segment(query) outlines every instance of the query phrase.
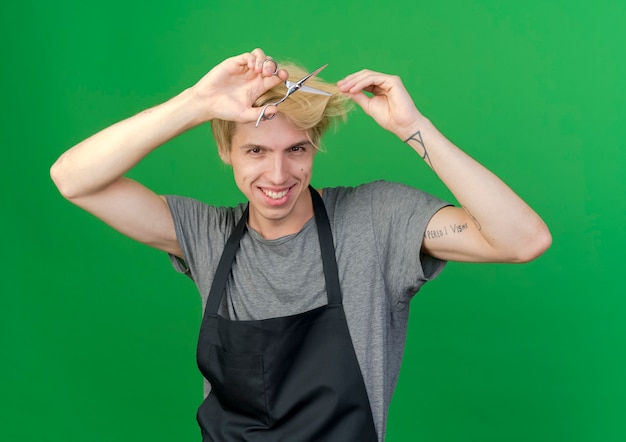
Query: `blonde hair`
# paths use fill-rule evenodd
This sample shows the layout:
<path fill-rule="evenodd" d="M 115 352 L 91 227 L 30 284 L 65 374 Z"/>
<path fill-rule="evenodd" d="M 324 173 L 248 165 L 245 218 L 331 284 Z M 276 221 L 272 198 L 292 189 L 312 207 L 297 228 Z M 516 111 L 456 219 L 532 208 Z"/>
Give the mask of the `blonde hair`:
<path fill-rule="evenodd" d="M 319 149 L 321 137 L 334 121 L 346 119 L 347 114 L 351 108 L 351 103 L 347 97 L 340 94 L 337 87 L 315 76 L 306 81 L 305 85 L 331 93 L 331 96 L 320 95 L 298 91 L 290 96 L 278 106 L 278 111 L 296 128 L 305 131 L 309 140 L 315 147 Z M 221 158 L 227 158 L 230 151 L 232 139 L 236 129 L 237 122 L 215 119 L 210 122 L 212 131 Z M 277 101 L 285 95 L 287 89 L 283 82 L 261 95 L 253 105 L 260 108 L 266 104 Z M 278 66 L 289 73 L 289 80 L 297 81 L 310 73 L 294 63 L 282 62 Z"/>

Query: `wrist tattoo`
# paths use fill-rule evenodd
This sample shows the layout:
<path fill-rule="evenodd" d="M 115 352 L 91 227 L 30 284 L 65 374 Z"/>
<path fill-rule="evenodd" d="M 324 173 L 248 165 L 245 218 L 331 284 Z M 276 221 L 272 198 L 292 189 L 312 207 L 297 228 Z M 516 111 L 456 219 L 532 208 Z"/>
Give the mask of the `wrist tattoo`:
<path fill-rule="evenodd" d="M 414 141 L 418 143 L 423 149 L 423 154 L 420 156 L 423 160 L 427 161 L 431 168 L 432 168 L 432 164 L 429 157 L 427 149 L 423 141 L 420 130 L 419 130 L 413 134 L 403 141 L 406 145 L 410 142 L 408 141 Z"/>

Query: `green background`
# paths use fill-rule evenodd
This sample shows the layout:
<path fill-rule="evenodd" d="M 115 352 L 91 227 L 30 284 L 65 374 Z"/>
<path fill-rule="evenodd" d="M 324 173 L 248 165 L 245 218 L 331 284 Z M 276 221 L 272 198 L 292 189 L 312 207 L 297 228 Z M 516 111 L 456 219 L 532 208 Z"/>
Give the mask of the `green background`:
<path fill-rule="evenodd" d="M 132 1 L 27 0 L 0 5 L 2 42 L 2 229 L 4 240 L 0 310 L 0 441 L 198 441 L 195 411 L 202 398 L 201 379 L 195 365 L 195 343 L 201 311 L 194 283 L 172 271 L 165 255 L 129 240 L 62 199 L 48 177 L 49 167 L 63 151 L 105 126 L 165 100 L 189 86 L 222 59 L 260 46 L 275 57 L 298 60 L 310 69 L 329 62 L 323 77 L 333 81 L 364 67 L 400 75 L 420 108 L 448 137 L 506 181 L 541 214 L 551 229 L 554 244 L 543 257 L 527 265 L 478 265 L 453 263 L 414 299 L 402 373 L 390 412 L 387 441 L 626 441 L 626 305 L 622 284 L 626 215 L 625 147 L 626 3 L 621 0 L 573 1 L 351 1 L 321 0 L 316 2 L 179 0 L 175 2 Z M 325 138 L 327 153 L 317 156 L 315 186 L 350 185 L 381 178 L 408 183 L 450 200 L 450 194 L 413 152 L 361 113 L 356 110 L 338 132 Z M 158 192 L 192 196 L 218 205 L 241 201 L 229 169 L 219 162 L 207 124 L 188 132 L 155 152 L 129 174 Z"/>

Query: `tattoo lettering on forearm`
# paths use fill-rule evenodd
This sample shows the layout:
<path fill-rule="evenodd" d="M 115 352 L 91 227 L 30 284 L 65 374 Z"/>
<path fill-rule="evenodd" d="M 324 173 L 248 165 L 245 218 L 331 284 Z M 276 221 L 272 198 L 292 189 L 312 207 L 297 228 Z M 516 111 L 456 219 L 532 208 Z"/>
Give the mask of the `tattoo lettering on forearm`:
<path fill-rule="evenodd" d="M 423 154 L 421 155 L 422 159 L 426 161 L 430 166 L 432 168 L 433 168 L 432 163 L 429 156 L 428 151 L 423 141 L 421 134 L 419 130 L 413 134 L 403 141 L 408 145 L 409 141 L 414 141 L 416 142 L 421 146 L 423 150 Z"/>
<path fill-rule="evenodd" d="M 475 224 L 479 231 L 483 230 L 482 229 L 482 227 L 478 220 L 472 214 L 468 209 L 464 207 L 464 209 L 466 212 L 471 218 Z"/>
<path fill-rule="evenodd" d="M 424 236 L 425 239 L 435 239 L 450 235 L 455 235 L 460 234 L 466 231 L 469 227 L 467 223 L 462 224 L 455 224 L 445 225 L 439 229 L 434 229 L 425 231 Z"/>

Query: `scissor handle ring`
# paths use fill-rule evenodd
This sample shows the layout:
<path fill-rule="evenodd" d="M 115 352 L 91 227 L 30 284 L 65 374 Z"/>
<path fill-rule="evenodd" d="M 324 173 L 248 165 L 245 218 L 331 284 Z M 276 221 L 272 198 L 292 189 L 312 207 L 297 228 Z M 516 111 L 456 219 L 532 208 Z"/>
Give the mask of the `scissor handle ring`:
<path fill-rule="evenodd" d="M 268 116 L 265 115 L 265 110 L 266 112 L 267 107 L 271 105 L 276 106 L 276 103 L 268 103 L 262 107 L 261 111 L 254 127 L 258 127 L 261 121 L 266 120 L 270 120 L 274 118 L 276 116 L 277 112 Z"/>
<path fill-rule="evenodd" d="M 273 75 L 277 75 L 278 71 L 278 65 L 276 61 L 270 57 L 269 57 L 265 59 L 262 64 L 262 70 L 263 70 L 266 63 L 270 62 L 274 63 L 275 67 L 275 69 L 272 74 Z"/>

